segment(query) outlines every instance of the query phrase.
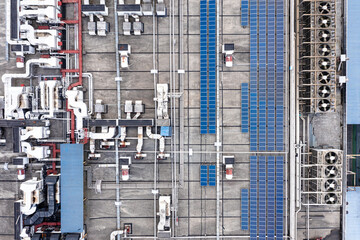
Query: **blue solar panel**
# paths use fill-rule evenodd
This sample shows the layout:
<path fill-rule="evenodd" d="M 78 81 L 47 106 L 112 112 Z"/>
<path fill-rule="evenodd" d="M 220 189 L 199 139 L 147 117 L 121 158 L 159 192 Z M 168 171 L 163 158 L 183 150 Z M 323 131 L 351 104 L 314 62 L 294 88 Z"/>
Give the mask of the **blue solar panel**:
<path fill-rule="evenodd" d="M 209 41 L 208 45 L 209 51 L 208 55 L 209 59 L 208 61 L 209 67 L 208 71 L 209 73 L 209 89 L 208 87 L 209 95 L 209 114 L 208 118 L 209 132 L 211 134 L 216 134 L 216 76 L 216 20 L 216 0 L 209 0 L 208 13 L 208 22 L 209 26 L 208 35 Z"/>
<path fill-rule="evenodd" d="M 250 239 L 252 240 L 256 240 L 257 238 L 257 226 L 258 214 L 258 210 L 257 206 L 258 206 L 257 200 L 258 192 L 258 187 L 257 185 L 258 181 L 257 177 L 258 173 L 258 169 L 257 167 L 258 165 L 256 156 L 250 156 Z"/>
<path fill-rule="evenodd" d="M 249 129 L 249 87 L 247 83 L 242 83 L 241 88 L 241 112 L 242 110 L 241 119 L 241 128 L 243 133 L 248 133 Z"/>
<path fill-rule="evenodd" d="M 258 141 L 258 130 L 257 128 L 258 114 L 257 110 L 258 98 L 257 90 L 258 86 L 258 77 L 257 73 L 258 65 L 258 56 L 257 52 L 258 38 L 257 33 L 258 35 L 257 4 L 257 0 L 250 0 L 250 151 L 257 151 Z"/>
<path fill-rule="evenodd" d="M 215 186 L 216 184 L 216 166 L 214 165 L 210 165 L 209 168 L 209 186 Z"/>
<path fill-rule="evenodd" d="M 201 61 L 200 68 L 200 91 L 201 95 L 200 104 L 201 113 L 200 120 L 200 134 L 208 134 L 208 95 L 207 91 L 208 87 L 208 65 L 207 61 L 208 57 L 208 38 L 207 33 L 208 29 L 207 20 L 207 0 L 201 0 L 200 3 L 200 57 Z M 201 187 L 204 184 L 207 185 L 207 181 L 206 183 L 201 182 Z"/>
<path fill-rule="evenodd" d="M 283 213 L 284 205 L 283 207 L 284 199 L 283 188 L 284 188 L 283 184 L 284 178 L 284 159 L 282 156 L 278 156 L 276 159 L 276 188 L 276 230 L 275 228 L 276 239 L 283 239 Z"/>
<path fill-rule="evenodd" d="M 268 240 L 273 240 L 275 235 L 275 158 L 274 156 L 270 156 L 268 157 L 267 166 L 267 181 L 268 185 L 267 194 L 268 195 L 267 200 L 267 234 Z"/>
<path fill-rule="evenodd" d="M 249 212 L 249 196 L 248 189 L 241 189 L 241 229 L 244 230 L 248 230 Z"/>
<path fill-rule="evenodd" d="M 264 240 L 266 239 L 266 157 L 264 156 L 260 156 L 259 159 L 259 167 L 258 165 L 259 171 L 259 189 L 258 194 L 259 194 L 258 198 L 259 204 L 259 239 Z"/>
<path fill-rule="evenodd" d="M 200 168 L 200 185 L 203 186 L 207 186 L 208 176 L 208 167 L 205 165 L 201 165 Z"/>
<path fill-rule="evenodd" d="M 245 27 L 248 26 L 249 10 L 249 0 L 242 0 L 241 3 L 241 26 Z"/>
<path fill-rule="evenodd" d="M 268 94 L 267 98 L 268 108 L 268 114 L 267 123 L 268 129 L 267 136 L 268 146 L 268 150 L 271 151 L 275 150 L 275 0 L 268 0 L 268 59 L 267 63 L 268 65 L 268 72 L 267 76 L 268 80 L 267 85 Z"/>
<path fill-rule="evenodd" d="M 276 150 L 280 151 L 284 151 L 284 139 L 283 135 L 284 129 L 284 118 L 283 114 L 284 96 L 283 98 L 284 92 L 284 33 L 284 12 L 283 8 L 284 8 L 283 0 L 277 0 L 276 3 L 276 110 L 276 114 L 275 125 L 276 129 L 275 133 L 276 143 Z"/>

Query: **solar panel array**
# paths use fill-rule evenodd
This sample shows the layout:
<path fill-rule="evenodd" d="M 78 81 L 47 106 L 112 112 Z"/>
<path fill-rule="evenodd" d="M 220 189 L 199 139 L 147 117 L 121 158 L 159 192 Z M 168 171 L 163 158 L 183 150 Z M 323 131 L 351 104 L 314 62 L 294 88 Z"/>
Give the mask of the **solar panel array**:
<path fill-rule="evenodd" d="M 210 186 L 216 186 L 216 166 L 214 165 L 200 165 L 200 186 L 205 186 L 209 185 Z"/>
<path fill-rule="evenodd" d="M 284 151 L 284 126 L 283 128 L 284 122 L 284 5 L 283 0 L 276 0 L 276 16 L 277 14 L 276 23 L 276 150 L 280 151 Z"/>
<path fill-rule="evenodd" d="M 248 83 L 242 83 L 241 88 L 241 128 L 243 133 L 248 133 L 249 123 L 249 88 Z"/>
<path fill-rule="evenodd" d="M 284 163 L 284 158 L 271 156 L 267 157 L 263 156 L 251 156 L 250 159 L 250 233 L 250 240 L 255 240 L 259 239 L 262 240 L 269 239 L 267 240 L 279 239 L 283 239 L 283 219 L 284 197 L 283 193 L 284 169 L 283 167 Z M 241 192 L 242 201 L 246 197 Z M 246 217 L 243 213 L 242 211 L 242 218 Z"/>
<path fill-rule="evenodd" d="M 259 25 L 258 29 L 259 37 L 259 77 L 258 81 L 259 85 L 259 119 L 258 117 L 259 123 L 259 151 L 266 151 L 266 134 L 267 130 L 266 125 L 267 112 L 266 75 L 267 68 L 266 65 L 266 56 L 267 44 L 266 33 L 267 25 L 266 27 L 267 22 L 266 15 L 266 0 L 260 0 L 258 9 L 259 17 Z"/>
<path fill-rule="evenodd" d="M 284 147 L 284 19 L 283 0 L 250 0 L 250 151 L 283 151 Z"/>
<path fill-rule="evenodd" d="M 200 168 L 200 185 L 203 186 L 207 186 L 208 176 L 208 166 L 206 165 L 201 165 Z"/>
<path fill-rule="evenodd" d="M 255 156 L 250 156 L 250 240 L 257 240 L 257 234 L 258 208 L 257 210 L 258 203 L 258 199 L 257 195 L 258 191 L 257 180 L 258 173 L 257 172 L 257 157 Z"/>
<path fill-rule="evenodd" d="M 284 201 L 284 185 L 283 187 L 284 181 L 284 157 L 280 156 L 279 155 L 276 159 L 275 167 L 276 175 L 276 227 L 276 233 L 277 239 L 283 239 L 283 226 L 284 218 L 283 220 L 284 212 L 284 205 L 283 207 Z"/>
<path fill-rule="evenodd" d="M 248 26 L 248 20 L 249 4 L 249 0 L 242 0 L 241 3 L 241 26 L 245 27 Z"/>
<path fill-rule="evenodd" d="M 249 218 L 248 220 L 249 210 L 249 196 L 248 189 L 241 189 L 241 229 L 244 230 L 248 230 L 248 224 Z"/>
<path fill-rule="evenodd" d="M 215 186 L 216 184 L 216 166 L 214 165 L 210 165 L 209 168 L 209 179 L 208 177 L 209 182 L 209 186 Z"/>
<path fill-rule="evenodd" d="M 200 68 L 200 109 L 201 113 L 200 120 L 200 130 L 201 134 L 208 134 L 206 133 L 215 134 L 216 132 L 216 0 L 201 0 L 200 3 L 200 61 L 201 59 Z"/>
<path fill-rule="evenodd" d="M 208 90 L 207 92 L 208 86 L 207 76 L 208 68 L 208 38 L 207 31 L 208 33 L 207 18 L 207 0 L 201 0 L 200 3 L 200 115 L 201 113 L 200 120 L 200 130 L 202 135 L 208 133 Z"/>
<path fill-rule="evenodd" d="M 267 110 L 268 108 L 267 117 L 267 138 L 268 150 L 271 151 L 275 150 L 275 0 L 268 0 L 268 36 L 267 40 L 268 44 L 268 50 L 267 63 L 268 67 L 267 78 L 267 105 L 268 103 Z"/>
<path fill-rule="evenodd" d="M 258 114 L 257 109 L 258 105 L 257 100 L 258 77 L 257 73 L 258 67 L 257 69 L 258 59 L 258 35 L 257 37 L 258 32 L 258 28 L 257 5 L 257 0 L 250 0 L 250 151 L 257 151 L 257 147 L 258 131 L 257 122 Z"/>

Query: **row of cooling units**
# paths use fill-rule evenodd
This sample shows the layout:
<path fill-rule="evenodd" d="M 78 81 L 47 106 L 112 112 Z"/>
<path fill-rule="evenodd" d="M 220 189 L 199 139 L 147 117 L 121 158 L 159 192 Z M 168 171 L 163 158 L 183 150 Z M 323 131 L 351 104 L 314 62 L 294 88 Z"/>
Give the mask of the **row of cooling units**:
<path fill-rule="evenodd" d="M 314 113 L 319 112 L 323 113 L 328 112 L 334 112 L 336 109 L 336 93 L 337 83 L 341 84 L 346 82 L 346 77 L 337 75 L 342 63 L 346 61 L 346 56 L 342 54 L 339 60 L 337 57 L 337 32 L 336 21 L 337 9 L 335 0 L 325 0 L 323 1 L 300 1 L 299 8 L 299 17 L 298 21 L 299 29 L 299 68 L 300 90 L 300 99 L 302 112 L 307 112 Z"/>

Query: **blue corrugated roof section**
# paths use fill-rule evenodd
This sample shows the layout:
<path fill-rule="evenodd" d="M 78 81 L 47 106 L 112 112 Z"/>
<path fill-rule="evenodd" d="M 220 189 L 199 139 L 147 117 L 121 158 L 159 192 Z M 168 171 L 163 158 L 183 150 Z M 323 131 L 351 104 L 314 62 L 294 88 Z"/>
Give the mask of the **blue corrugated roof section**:
<path fill-rule="evenodd" d="M 61 144 L 60 148 L 61 162 L 61 231 L 64 233 L 79 233 L 83 231 L 83 161 L 83 144 Z"/>
<path fill-rule="evenodd" d="M 347 124 L 360 124 L 360 67 L 359 69 L 360 61 L 360 45 L 359 47 L 360 32 L 358 28 L 360 24 L 360 0 L 348 0 L 348 5 L 347 38 L 347 54 L 349 58 L 347 65 L 348 72 L 347 73 L 349 80 L 347 84 Z"/>
<path fill-rule="evenodd" d="M 360 187 L 355 187 L 356 191 L 348 191 L 346 194 L 346 201 L 347 201 L 345 221 L 345 239 L 357 239 L 360 235 L 360 230 L 359 226 L 360 218 Z"/>

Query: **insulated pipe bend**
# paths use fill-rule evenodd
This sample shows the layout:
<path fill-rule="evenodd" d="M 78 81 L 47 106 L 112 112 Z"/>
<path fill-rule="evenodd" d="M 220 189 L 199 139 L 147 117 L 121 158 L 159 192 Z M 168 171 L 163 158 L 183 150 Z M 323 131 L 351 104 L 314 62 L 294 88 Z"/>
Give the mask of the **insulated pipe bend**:
<path fill-rule="evenodd" d="M 116 127 L 109 127 L 107 133 L 98 133 L 90 132 L 89 134 L 89 138 L 94 139 L 104 139 L 104 140 L 113 138 L 115 134 Z"/>
<path fill-rule="evenodd" d="M 154 139 L 159 140 L 159 149 L 160 153 L 163 153 L 165 149 L 165 141 L 164 137 L 159 134 L 155 134 L 151 132 L 151 126 L 147 126 L 146 129 L 147 136 L 151 139 Z"/>

